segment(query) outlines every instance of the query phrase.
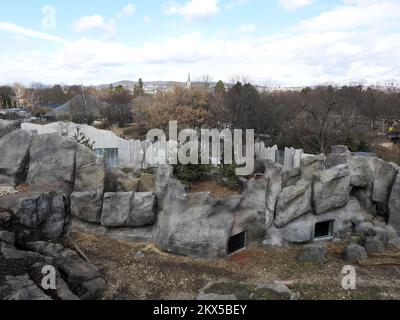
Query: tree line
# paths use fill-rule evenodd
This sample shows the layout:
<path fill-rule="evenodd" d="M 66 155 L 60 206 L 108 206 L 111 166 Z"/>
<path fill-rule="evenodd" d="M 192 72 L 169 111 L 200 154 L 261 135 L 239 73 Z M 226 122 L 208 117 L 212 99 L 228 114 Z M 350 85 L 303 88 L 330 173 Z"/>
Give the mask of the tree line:
<path fill-rule="evenodd" d="M 159 91 L 152 95 L 145 94 L 141 79 L 132 91 L 120 86 L 100 89 L 96 88 L 87 88 L 83 91 L 79 85 L 64 88 L 60 86 L 31 88 L 31 94 L 36 100 L 37 106 L 51 103 L 60 104 L 70 101 L 70 110 L 69 119 L 75 122 L 92 124 L 94 120 L 101 120 L 105 127 L 117 126 L 121 128 L 129 126 L 136 128 L 136 132 L 144 133 L 153 128 L 167 129 L 170 120 L 178 121 L 180 128 L 225 128 L 254 129 L 255 133 L 269 138 L 269 143 L 300 148 L 310 153 L 329 152 L 330 147 L 335 144 L 346 144 L 356 151 L 366 151 L 371 140 L 377 136 L 377 132 L 383 133 L 387 126 L 396 124 L 400 119 L 400 89 L 394 83 L 382 89 L 358 85 L 338 87 L 330 86 L 321 86 L 300 90 L 259 90 L 253 85 L 245 81 L 226 85 L 221 81 L 211 86 L 209 82 L 205 86 L 203 82 L 192 84 L 189 88 L 178 85 L 167 91 Z M 4 106 L 10 94 L 10 88 L 0 87 L 0 103 Z"/>

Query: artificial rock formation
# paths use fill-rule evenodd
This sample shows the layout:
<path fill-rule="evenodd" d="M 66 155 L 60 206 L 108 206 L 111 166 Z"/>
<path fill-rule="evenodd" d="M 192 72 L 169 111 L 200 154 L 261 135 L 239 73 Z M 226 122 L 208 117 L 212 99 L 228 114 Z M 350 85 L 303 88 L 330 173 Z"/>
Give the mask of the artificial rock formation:
<path fill-rule="evenodd" d="M 156 243 L 163 250 L 182 255 L 187 255 L 196 257 L 214 259 L 226 256 L 227 252 L 227 245 L 235 220 L 232 213 L 236 210 L 241 200 L 241 196 L 233 196 L 222 199 L 215 198 L 210 192 L 204 192 L 191 194 L 187 193 L 186 188 L 178 180 L 173 180 L 168 183 L 168 190 L 164 199 L 163 210 L 159 215 L 157 224 Z"/>
<path fill-rule="evenodd" d="M 153 224 L 156 218 L 155 209 L 155 193 L 124 192 L 124 193 L 107 193 L 104 195 L 101 219 L 101 224 L 106 227 L 141 227 Z"/>
<path fill-rule="evenodd" d="M 314 175 L 313 192 L 313 203 L 315 214 L 322 214 L 335 209 L 345 206 L 349 199 L 350 177 L 350 172 L 347 165 L 339 165 L 329 169 L 315 173 Z"/>

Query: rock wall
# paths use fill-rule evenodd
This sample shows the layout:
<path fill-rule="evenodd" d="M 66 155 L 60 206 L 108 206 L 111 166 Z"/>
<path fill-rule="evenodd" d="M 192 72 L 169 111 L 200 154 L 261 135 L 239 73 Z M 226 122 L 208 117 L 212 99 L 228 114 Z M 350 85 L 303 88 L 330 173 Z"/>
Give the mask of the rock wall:
<path fill-rule="evenodd" d="M 275 246 L 297 243 L 313 242 L 316 222 L 333 221 L 332 236 L 340 239 L 346 232 L 355 232 L 360 224 L 378 217 L 400 233 L 400 188 L 399 167 L 376 158 L 353 155 L 343 146 L 335 146 L 331 155 L 310 156 L 302 159 L 299 168 L 283 171 L 281 166 L 269 160 L 263 162 L 264 174 L 248 178 L 242 195 L 219 198 L 208 192 L 189 193 L 183 184 L 173 178 L 173 166 L 160 166 L 153 177 L 143 174 L 137 177 L 117 169 L 107 169 L 103 159 L 87 148 L 57 134 L 31 135 L 22 130 L 1 129 L 0 148 L 9 152 L 0 156 L 0 183 L 13 184 L 26 183 L 30 186 L 28 190 L 0 198 L 0 220 L 8 221 L 18 241 L 57 240 L 67 231 L 83 230 L 111 237 L 144 241 L 154 241 L 163 251 L 204 258 L 218 258 L 226 256 L 229 237 L 246 230 L 248 240 Z M 10 128 L 10 124 L 2 124 L 1 128 Z"/>

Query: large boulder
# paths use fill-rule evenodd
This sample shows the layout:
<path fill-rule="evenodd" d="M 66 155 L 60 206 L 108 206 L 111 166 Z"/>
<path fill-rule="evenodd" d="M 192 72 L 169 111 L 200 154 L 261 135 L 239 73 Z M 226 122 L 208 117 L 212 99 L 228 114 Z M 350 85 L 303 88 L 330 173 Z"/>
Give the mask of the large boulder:
<path fill-rule="evenodd" d="M 284 173 L 282 170 L 282 166 L 269 160 L 265 161 L 265 170 L 264 177 L 267 181 L 266 200 L 266 205 L 267 213 L 271 216 L 273 221 L 274 217 L 279 194 L 281 193 L 284 182 Z M 292 183 L 295 184 L 297 181 Z M 300 171 L 299 174 L 300 176 Z"/>
<path fill-rule="evenodd" d="M 171 180 L 168 184 L 168 190 L 164 200 L 163 210 L 159 215 L 157 227 L 156 243 L 162 250 L 177 254 L 203 258 L 215 259 L 226 256 L 227 252 L 227 246 L 234 222 L 234 218 L 232 212 L 236 210 L 240 200 L 240 196 L 233 196 L 222 199 L 218 199 L 208 192 L 189 194 L 181 183 L 175 180 Z"/>
<path fill-rule="evenodd" d="M 17 129 L 20 128 L 20 123 L 16 121 L 2 120 L 0 120 L 0 138 Z"/>
<path fill-rule="evenodd" d="M 103 201 L 103 206 L 101 218 L 101 224 L 106 227 L 141 227 L 153 224 L 156 218 L 155 211 L 155 197 L 154 193 L 143 193 L 128 192 L 124 193 L 105 193 Z"/>
<path fill-rule="evenodd" d="M 301 179 L 301 172 L 300 168 L 293 168 L 293 169 L 282 171 L 281 177 L 282 183 L 281 183 L 283 188 L 294 185 Z"/>
<path fill-rule="evenodd" d="M 351 244 L 347 246 L 343 254 L 343 257 L 345 261 L 351 262 L 355 262 L 367 259 L 367 254 L 365 248 L 360 245 L 356 244 Z"/>
<path fill-rule="evenodd" d="M 7 295 L 3 297 L 0 296 L 1 299 L 6 300 L 32 301 L 37 300 L 53 300 L 49 296 L 44 293 L 41 288 L 39 288 L 29 276 L 28 274 L 13 276 L 5 276 L 5 286 L 7 291 Z"/>
<path fill-rule="evenodd" d="M 74 187 L 75 177 L 75 158 L 76 142 L 73 141 L 66 137 L 62 137 L 56 134 L 45 134 L 33 136 L 30 151 L 30 163 L 27 181 L 31 186 L 44 188 L 69 195 L 72 191 Z"/>
<path fill-rule="evenodd" d="M 42 237 L 47 239 L 56 240 L 62 236 L 66 220 L 66 202 L 64 197 L 50 192 L 38 192 L 28 191 L 13 194 L 0 199 L 0 206 L 12 212 L 12 223 L 11 227 L 17 231 L 17 237 L 32 238 Z"/>
<path fill-rule="evenodd" d="M 280 228 L 299 217 L 307 213 L 312 211 L 311 199 L 312 193 L 311 182 L 304 180 L 300 180 L 297 184 L 283 189 L 281 193 L 279 194 L 276 208 L 275 225 Z"/>
<path fill-rule="evenodd" d="M 18 185 L 26 180 L 29 166 L 29 150 L 31 138 L 31 134 L 21 130 L 15 130 L 0 139 L 0 150 L 2 150 L 0 160 L 0 183 L 11 185 Z"/>
<path fill-rule="evenodd" d="M 274 212 L 266 209 L 267 181 L 265 178 L 256 179 L 252 178 L 247 183 L 246 188 L 243 194 L 243 197 L 238 209 L 235 213 L 236 221 L 240 221 L 240 225 L 243 230 L 247 230 L 247 235 L 249 240 L 253 240 L 264 239 L 266 231 L 273 221 Z"/>
<path fill-rule="evenodd" d="M 371 186 L 374 178 L 374 169 L 371 165 L 371 157 L 367 157 L 352 155 L 347 157 L 348 161 L 347 163 L 349 167 L 351 179 L 350 184 L 354 187 L 363 188 Z"/>
<path fill-rule="evenodd" d="M 325 158 L 326 158 L 324 154 L 319 154 L 321 155 L 312 156 L 308 156 L 302 159 L 301 160 L 300 168 L 301 172 L 301 178 L 308 181 L 312 181 L 313 180 L 313 176 L 315 172 L 322 170 L 325 168 Z"/>
<path fill-rule="evenodd" d="M 284 246 L 289 243 L 306 243 L 314 240 L 314 232 L 316 224 L 322 222 L 332 221 L 332 238 L 340 238 L 353 231 L 353 226 L 361 224 L 366 221 L 367 217 L 363 209 L 355 198 L 350 198 L 346 206 L 345 207 L 333 210 L 322 215 L 316 215 L 310 212 L 298 218 L 281 228 L 277 228 L 273 225 L 267 232 L 267 236 L 264 242 L 265 245 L 270 246 Z"/>
<path fill-rule="evenodd" d="M 326 258 L 327 251 L 326 247 L 322 244 L 311 244 L 303 247 L 301 251 L 299 253 L 297 259 L 301 262 L 305 262 L 320 263 L 320 264 L 324 262 Z"/>
<path fill-rule="evenodd" d="M 167 187 L 169 182 L 173 176 L 173 172 L 174 170 L 173 166 L 169 165 L 161 165 L 157 168 L 156 172 L 155 181 L 155 190 L 159 203 L 162 203 L 167 191 Z"/>
<path fill-rule="evenodd" d="M 76 154 L 75 167 L 76 165 L 75 173 L 74 192 L 88 192 L 86 191 L 96 192 L 100 195 L 103 195 L 106 172 L 106 168 L 104 158 L 99 156 L 94 152 L 87 147 L 79 144 L 76 147 Z"/>
<path fill-rule="evenodd" d="M 392 226 L 400 235 L 400 173 L 398 173 L 392 189 L 390 197 L 388 207 L 389 205 L 389 225 Z"/>
<path fill-rule="evenodd" d="M 314 210 L 316 214 L 322 214 L 331 210 L 345 206 L 349 199 L 350 177 L 350 173 L 348 165 L 339 165 L 329 169 L 315 173 L 314 175 L 313 192 L 313 200 Z"/>
<path fill-rule="evenodd" d="M 387 216 L 389 211 L 388 206 L 389 198 L 391 194 L 391 190 L 397 174 L 397 170 L 395 166 L 389 163 L 383 161 L 379 159 L 375 158 L 374 160 L 375 164 L 375 174 L 373 184 L 372 201 L 377 204 L 378 212 L 380 215 Z"/>
<path fill-rule="evenodd" d="M 95 191 L 90 192 L 73 192 L 71 195 L 71 214 L 75 217 L 81 220 L 92 223 L 100 224 L 101 211 L 102 209 L 103 195 L 101 195 Z"/>

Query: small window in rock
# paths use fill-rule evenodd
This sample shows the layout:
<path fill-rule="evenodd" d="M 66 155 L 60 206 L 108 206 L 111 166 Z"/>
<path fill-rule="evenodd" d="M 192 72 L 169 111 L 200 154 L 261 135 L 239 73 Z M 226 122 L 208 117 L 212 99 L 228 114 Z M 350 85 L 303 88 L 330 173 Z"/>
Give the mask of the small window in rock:
<path fill-rule="evenodd" d="M 228 255 L 230 255 L 239 251 L 240 251 L 246 247 L 246 231 L 245 231 L 231 237 L 230 238 L 228 244 Z"/>
<path fill-rule="evenodd" d="M 332 219 L 331 221 L 327 221 L 321 222 L 315 224 L 314 237 L 315 240 L 322 239 L 331 238 L 333 235 L 333 225 L 334 221 Z"/>

